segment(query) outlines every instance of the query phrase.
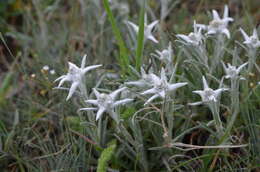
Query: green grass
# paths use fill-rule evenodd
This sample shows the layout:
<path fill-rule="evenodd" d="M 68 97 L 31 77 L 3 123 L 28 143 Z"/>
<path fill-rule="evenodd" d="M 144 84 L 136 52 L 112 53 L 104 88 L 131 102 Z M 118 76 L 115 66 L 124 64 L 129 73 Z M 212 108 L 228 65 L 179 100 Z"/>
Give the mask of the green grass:
<path fill-rule="evenodd" d="M 176 40 L 176 34 L 188 34 L 192 29 L 193 19 L 200 23 L 207 24 L 211 19 L 205 10 L 218 9 L 221 15 L 226 1 L 217 1 L 203 0 L 192 3 L 184 1 L 170 2 L 169 7 L 174 7 L 166 18 L 158 24 L 158 29 L 153 32 L 160 44 L 155 44 L 144 38 L 144 27 L 145 13 L 148 18 L 148 23 L 160 18 L 160 7 L 157 0 L 143 1 L 118 0 L 115 4 L 125 3 L 129 4 L 129 14 L 122 14 L 118 6 L 111 5 L 108 0 L 52 1 L 39 1 L 35 0 L 26 2 L 18 0 L 5 4 L 8 8 L 0 8 L 0 21 L 1 25 L 0 62 L 0 167 L 3 172 L 33 171 L 37 172 L 84 171 L 220 171 L 251 171 L 259 169 L 260 159 L 260 86 L 255 84 L 260 81 L 258 68 L 254 68 L 249 74 L 246 68 L 241 73 L 247 80 L 241 81 L 238 96 L 239 102 L 238 106 L 232 105 L 237 99 L 231 99 L 231 92 L 224 92 L 221 96 L 220 112 L 221 120 L 226 130 L 221 138 L 213 125 L 208 125 L 212 118 L 211 110 L 204 105 L 192 107 L 187 103 L 199 101 L 200 97 L 191 91 L 203 89 L 201 78 L 204 74 L 211 88 L 217 89 L 224 72 L 221 64 L 217 65 L 216 70 L 210 72 L 194 59 L 201 56 L 194 48 L 184 46 Z M 95 122 L 95 113 L 77 112 L 79 108 L 87 107 L 83 100 L 75 95 L 71 100 L 65 101 L 68 91 L 52 89 L 58 85 L 52 82 L 58 77 L 68 72 L 68 61 L 79 64 L 83 55 L 87 53 L 87 65 L 98 64 L 103 64 L 102 68 L 89 73 L 86 77 L 86 84 L 91 100 L 96 98 L 91 92 L 91 88 L 96 87 L 102 92 L 116 89 L 126 81 L 133 81 L 133 70 L 140 71 L 141 66 L 147 71 L 152 70 L 158 76 L 161 68 L 166 65 L 149 54 L 166 49 L 169 41 L 172 41 L 174 57 L 173 61 L 177 64 L 171 81 L 180 82 L 188 82 L 187 86 L 181 88 L 171 95 L 170 101 L 158 98 L 149 106 L 142 106 L 147 98 L 138 94 L 133 103 L 125 106 L 120 106 L 117 110 L 122 121 L 118 124 L 107 114 L 103 115 L 102 120 Z M 228 27 L 231 33 L 231 39 L 226 42 L 220 54 L 222 61 L 231 63 L 236 57 L 238 65 L 248 61 L 248 53 L 240 45 L 243 40 L 238 28 L 242 27 L 249 34 L 257 24 L 257 20 L 260 14 L 258 9 L 259 1 L 241 1 L 229 2 L 230 14 L 236 20 Z M 209 39 L 206 44 L 207 54 L 211 65 L 216 45 L 213 39 Z M 239 145 L 248 144 L 248 146 L 234 149 L 208 149 L 207 146 L 215 146 L 224 143 L 228 145 Z M 128 21 L 138 21 L 139 29 L 138 34 L 131 34 L 131 30 L 124 24 Z M 125 93 L 120 96 L 130 98 L 133 93 L 141 93 L 142 89 L 130 86 L 130 93 Z M 191 149 L 187 147 L 173 146 L 177 143 L 206 146 L 202 149 Z M 42 70 L 43 65 L 48 65 L 51 69 L 55 69 L 55 74 Z M 224 80 L 224 86 L 230 87 L 230 80 Z M 256 63 L 260 65 L 259 48 Z M 69 87 L 70 83 L 66 83 L 64 87 Z"/>
<path fill-rule="evenodd" d="M 140 72 L 141 65 L 143 60 L 142 60 L 144 45 L 144 29 L 145 25 L 144 27 L 145 21 L 145 13 L 146 3 L 144 0 L 140 11 L 139 20 L 139 22 L 138 27 L 139 25 L 138 36 L 137 34 L 138 38 L 136 52 L 136 70 Z"/>
<path fill-rule="evenodd" d="M 110 6 L 108 0 L 103 0 L 105 9 L 107 13 L 109 20 L 113 30 L 113 32 L 115 36 L 119 46 L 119 61 L 121 65 L 121 69 L 124 73 L 125 74 L 129 72 L 129 58 L 127 53 L 127 49 L 124 42 L 120 32 L 120 30 L 117 25 L 113 14 L 110 8 Z"/>

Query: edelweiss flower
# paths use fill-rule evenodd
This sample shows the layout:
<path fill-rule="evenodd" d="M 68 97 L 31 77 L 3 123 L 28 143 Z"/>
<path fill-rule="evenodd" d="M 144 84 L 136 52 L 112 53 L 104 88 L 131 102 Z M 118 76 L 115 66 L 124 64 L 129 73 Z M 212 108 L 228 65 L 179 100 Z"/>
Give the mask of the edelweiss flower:
<path fill-rule="evenodd" d="M 256 48 L 260 47 L 260 42 L 257 34 L 257 30 L 255 29 L 254 28 L 252 36 L 249 37 L 241 27 L 240 30 L 243 36 L 245 41 L 243 43 L 249 46 L 250 47 Z"/>
<path fill-rule="evenodd" d="M 222 33 L 226 35 L 228 39 L 229 37 L 230 39 L 230 33 L 228 29 L 227 28 L 228 23 L 233 21 L 233 18 L 229 17 L 228 16 L 228 7 L 229 6 L 225 5 L 224 10 L 223 18 L 221 19 L 217 11 L 215 10 L 212 11 L 213 19 L 209 24 L 208 26 L 203 25 L 199 24 L 197 26 L 202 28 L 203 29 L 207 29 L 207 34 L 211 35 L 212 34 L 218 34 Z"/>
<path fill-rule="evenodd" d="M 142 67 L 141 69 L 141 79 L 137 81 L 131 81 L 124 83 L 127 85 L 131 85 L 141 87 L 148 87 L 152 85 L 153 83 L 153 79 L 152 75 L 155 75 L 153 74 L 146 74 L 146 73 Z"/>
<path fill-rule="evenodd" d="M 227 66 L 222 62 L 224 68 L 225 74 L 226 72 L 225 78 L 227 79 L 232 78 L 230 79 L 236 78 L 240 75 L 239 74 L 243 67 L 244 67 L 249 63 L 245 63 L 240 66 L 237 68 L 235 67 L 237 66 L 232 66 L 232 65 L 228 63 Z"/>
<path fill-rule="evenodd" d="M 147 20 L 146 18 L 148 17 L 145 17 L 144 30 L 144 35 L 145 39 L 148 39 L 156 43 L 158 43 L 158 42 L 152 34 L 152 31 L 155 26 L 159 21 L 157 20 L 148 25 L 147 24 Z M 136 34 L 138 34 L 139 28 L 140 27 L 135 24 L 129 21 L 127 23 L 132 27 Z"/>
<path fill-rule="evenodd" d="M 189 104 L 192 105 L 199 105 L 203 103 L 216 102 L 217 102 L 217 99 L 221 92 L 224 91 L 229 90 L 225 88 L 220 88 L 216 90 L 214 90 L 210 88 L 209 87 L 206 80 L 204 76 L 202 77 L 204 90 L 197 90 L 192 92 L 198 94 L 201 96 L 202 100 L 203 101 L 192 103 Z"/>
<path fill-rule="evenodd" d="M 146 105 L 158 97 L 166 98 L 165 97 L 166 95 L 172 91 L 176 90 L 176 89 L 186 85 L 188 84 L 185 82 L 181 83 L 169 84 L 166 77 L 164 68 L 162 68 L 161 73 L 161 78 L 155 75 L 152 75 L 153 79 L 153 88 L 147 90 L 141 93 L 142 95 L 153 94 L 155 94 L 147 100 L 144 105 Z"/>
<path fill-rule="evenodd" d="M 153 56 L 157 58 L 161 61 L 166 64 L 170 64 L 169 63 L 171 64 L 173 60 L 172 58 L 173 56 L 173 52 L 171 44 L 171 42 L 169 42 L 169 44 L 168 48 L 161 51 L 157 50 L 156 51 L 157 54 L 152 54 Z"/>
<path fill-rule="evenodd" d="M 196 46 L 200 45 L 201 44 L 203 39 L 203 35 L 201 33 L 201 29 L 203 28 L 199 28 L 196 23 L 196 21 L 194 21 L 193 28 L 194 28 L 194 32 L 189 33 L 189 35 L 188 36 L 183 34 L 179 34 L 175 35 L 179 38 L 180 38 L 189 44 Z"/>
<path fill-rule="evenodd" d="M 78 67 L 74 64 L 70 62 L 68 62 L 69 66 L 69 69 L 67 74 L 65 75 L 63 75 L 56 79 L 54 82 L 56 82 L 60 80 L 58 87 L 58 88 L 62 86 L 64 82 L 68 81 L 71 82 L 72 82 L 72 84 L 70 88 L 69 93 L 66 99 L 67 100 L 69 100 L 72 96 L 73 94 L 80 85 L 80 84 L 84 84 L 83 81 L 84 75 L 89 71 L 97 68 L 103 66 L 101 65 L 93 65 L 85 67 L 86 60 L 86 56 L 85 54 L 82 60 L 80 69 L 79 67 Z"/>
<path fill-rule="evenodd" d="M 115 120 L 117 120 L 117 116 L 115 116 L 114 108 L 120 105 L 122 105 L 130 102 L 134 100 L 132 99 L 126 99 L 115 101 L 116 98 L 119 93 L 126 89 L 126 87 L 125 87 L 118 89 L 109 94 L 101 93 L 100 93 L 94 88 L 93 87 L 93 91 L 97 99 L 95 100 L 87 100 L 84 102 L 92 104 L 98 107 L 99 108 L 82 108 L 78 110 L 82 110 L 85 111 L 94 110 L 98 110 L 96 116 L 96 120 L 98 120 L 102 115 L 105 112 L 109 113 Z"/>

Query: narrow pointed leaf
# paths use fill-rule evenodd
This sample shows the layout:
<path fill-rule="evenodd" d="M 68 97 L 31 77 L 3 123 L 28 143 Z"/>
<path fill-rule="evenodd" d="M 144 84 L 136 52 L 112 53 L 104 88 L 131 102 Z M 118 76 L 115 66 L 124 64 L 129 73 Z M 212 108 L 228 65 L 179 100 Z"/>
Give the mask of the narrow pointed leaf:
<path fill-rule="evenodd" d="M 113 14 L 110 7 L 109 2 L 108 0 L 103 0 L 103 3 L 111 25 L 119 47 L 120 52 L 119 59 L 118 59 L 124 74 L 127 74 L 125 73 L 129 72 L 129 61 L 127 53 L 127 49 L 124 42 L 119 29 L 117 25 Z"/>
<path fill-rule="evenodd" d="M 141 66 L 142 62 L 143 51 L 144 47 L 144 34 L 145 20 L 144 22 L 145 14 L 145 2 L 144 0 L 143 7 L 141 9 L 140 13 L 139 24 L 138 37 L 137 39 L 138 43 L 137 41 L 136 57 L 136 70 L 140 71 Z"/>

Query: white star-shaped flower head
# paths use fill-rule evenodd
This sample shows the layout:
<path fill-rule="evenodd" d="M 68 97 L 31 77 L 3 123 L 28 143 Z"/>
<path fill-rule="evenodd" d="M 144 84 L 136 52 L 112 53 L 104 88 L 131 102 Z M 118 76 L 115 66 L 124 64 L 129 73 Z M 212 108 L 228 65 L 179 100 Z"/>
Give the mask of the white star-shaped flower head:
<path fill-rule="evenodd" d="M 233 79 L 239 78 L 239 75 L 240 71 L 249 63 L 245 63 L 240 66 L 237 68 L 236 66 L 232 66 L 232 65 L 228 63 L 227 66 L 222 62 L 225 73 L 226 73 L 225 78 L 228 79 L 230 78 Z"/>
<path fill-rule="evenodd" d="M 196 25 L 201 28 L 207 30 L 207 34 L 209 35 L 216 34 L 225 34 L 229 40 L 230 36 L 230 33 L 228 29 L 227 30 L 228 23 L 233 21 L 233 18 L 229 17 L 228 14 L 228 7 L 229 6 L 225 5 L 224 10 L 223 18 L 221 19 L 217 11 L 215 10 L 212 11 L 213 19 L 209 24 L 210 25 L 196 24 Z"/>
<path fill-rule="evenodd" d="M 67 100 L 69 100 L 72 96 L 73 94 L 80 85 L 81 84 L 85 84 L 83 83 L 84 75 L 89 71 L 95 69 L 102 66 L 103 65 L 93 65 L 85 67 L 86 60 L 86 56 L 85 54 L 82 60 L 80 69 L 79 67 L 78 67 L 74 64 L 70 62 L 68 62 L 69 68 L 68 73 L 65 75 L 63 75 L 56 79 L 54 82 L 56 82 L 60 80 L 59 85 L 58 83 L 58 88 L 62 86 L 64 82 L 68 81 L 71 82 L 72 82 L 72 84 L 70 88 L 69 93 L 66 99 Z"/>
<path fill-rule="evenodd" d="M 154 95 L 147 100 L 144 105 L 146 105 L 148 104 L 158 97 L 165 98 L 166 95 L 175 90 L 178 88 L 182 87 L 188 84 L 185 82 L 181 83 L 177 83 L 173 84 L 168 83 L 164 68 L 162 68 L 161 71 L 161 77 L 155 76 L 157 75 L 152 75 L 153 79 L 153 88 L 147 90 L 141 93 L 141 95 L 154 94 Z"/>
<path fill-rule="evenodd" d="M 193 103 L 190 103 L 190 105 L 198 105 L 204 103 L 217 102 L 217 99 L 221 93 L 222 92 L 227 90 L 229 89 L 224 88 L 220 88 L 216 90 L 214 90 L 210 88 L 209 87 L 206 80 L 204 76 L 202 77 L 204 90 L 197 90 L 192 92 L 198 94 L 201 96 L 202 101 Z"/>
<path fill-rule="evenodd" d="M 154 43 L 158 43 L 158 42 L 154 36 L 153 36 L 152 32 L 153 28 L 157 25 L 159 21 L 157 20 L 148 25 L 147 24 L 147 20 L 145 16 L 144 31 L 144 36 L 145 40 L 148 39 L 154 42 Z M 139 30 L 139 26 L 138 26 L 135 24 L 129 21 L 127 23 L 131 26 L 136 34 L 138 34 Z"/>
<path fill-rule="evenodd" d="M 256 48 L 260 47 L 260 42 L 258 37 L 257 30 L 255 29 L 253 30 L 253 34 L 250 36 L 249 37 L 241 27 L 240 30 L 243 36 L 245 41 L 243 43 L 249 46 L 250 47 Z"/>
<path fill-rule="evenodd" d="M 217 11 L 215 10 L 212 11 L 213 16 L 213 20 L 210 23 L 208 27 L 208 31 L 207 34 L 217 34 L 222 33 L 226 35 L 228 39 L 229 37 L 230 39 L 230 33 L 228 29 L 227 28 L 228 23 L 233 21 L 233 18 L 229 17 L 228 14 L 228 7 L 229 6 L 225 5 L 224 10 L 223 18 L 221 19 Z"/>
<path fill-rule="evenodd" d="M 151 75 L 154 75 L 149 73 L 147 74 L 145 71 L 141 66 L 141 79 L 140 79 L 137 81 L 131 81 L 124 83 L 127 85 L 131 85 L 141 87 L 151 87 L 151 86 L 153 83 L 153 78 L 155 78 Z"/>
<path fill-rule="evenodd" d="M 194 21 L 193 28 L 194 28 L 194 32 L 189 33 L 189 35 L 179 34 L 176 35 L 177 37 L 182 39 L 183 40 L 188 44 L 190 44 L 196 46 L 200 45 L 201 44 L 203 39 L 203 35 L 201 33 L 202 28 L 200 27 L 198 27 L 197 23 L 196 25 L 196 21 Z"/>
<path fill-rule="evenodd" d="M 104 112 L 106 112 L 110 114 L 115 120 L 117 120 L 117 116 L 116 118 L 115 115 L 114 109 L 120 105 L 122 105 L 130 102 L 134 100 L 126 98 L 128 99 L 117 100 L 116 102 L 116 97 L 117 97 L 119 93 L 126 89 L 126 87 L 124 87 L 111 92 L 110 94 L 100 93 L 94 88 L 93 87 L 93 91 L 97 99 L 95 100 L 87 100 L 84 102 L 89 103 L 94 105 L 98 107 L 96 108 L 85 108 L 79 109 L 85 111 L 94 110 L 98 110 L 96 116 L 96 120 L 100 119 L 100 118 Z"/>
<path fill-rule="evenodd" d="M 168 48 L 161 51 L 157 50 L 156 51 L 157 54 L 151 54 L 153 55 L 161 61 L 166 64 L 172 64 L 173 60 L 173 52 L 171 42 L 169 42 L 169 44 Z"/>

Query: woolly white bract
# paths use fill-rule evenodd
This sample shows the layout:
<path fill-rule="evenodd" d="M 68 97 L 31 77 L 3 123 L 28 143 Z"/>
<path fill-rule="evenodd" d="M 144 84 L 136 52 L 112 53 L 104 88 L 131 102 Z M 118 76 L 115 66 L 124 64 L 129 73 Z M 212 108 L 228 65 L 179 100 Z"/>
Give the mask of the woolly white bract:
<path fill-rule="evenodd" d="M 174 69 L 173 64 L 173 51 L 171 42 L 170 41 L 167 49 L 163 49 L 162 51 L 156 50 L 155 52 L 158 54 L 150 54 L 162 62 L 165 66 L 165 70 L 167 75 L 171 75 L 174 70 L 172 69 Z"/>
<path fill-rule="evenodd" d="M 153 88 L 147 90 L 141 93 L 142 95 L 153 94 L 155 94 L 147 100 L 144 105 L 146 105 L 151 102 L 158 97 L 165 98 L 166 95 L 169 95 L 169 93 L 177 89 L 178 88 L 182 87 L 188 84 L 185 82 L 172 84 L 168 83 L 168 80 L 166 76 L 164 68 L 162 68 L 161 71 L 161 76 L 159 77 L 155 75 L 152 75 L 153 87 Z"/>
<path fill-rule="evenodd" d="M 92 104 L 98 107 L 96 108 L 82 108 L 78 110 L 81 110 L 86 111 L 93 110 L 97 110 L 96 119 L 96 120 L 100 119 L 100 118 L 104 112 L 106 112 L 110 114 L 112 118 L 118 121 L 118 117 L 114 109 L 119 106 L 130 102 L 134 100 L 132 99 L 127 99 L 117 100 L 116 102 L 116 97 L 117 97 L 119 93 L 126 89 L 126 87 L 124 87 L 114 91 L 109 94 L 102 93 L 98 92 L 94 87 L 93 90 L 93 91 L 97 99 L 96 100 L 90 99 L 84 102 Z"/>
<path fill-rule="evenodd" d="M 137 81 L 131 81 L 124 83 L 127 85 L 131 85 L 141 87 L 148 87 L 152 85 L 153 83 L 153 77 L 154 79 L 153 75 L 155 74 L 148 74 L 143 70 L 145 69 L 141 68 L 141 79 Z"/>
<path fill-rule="evenodd" d="M 70 89 L 69 88 L 69 93 L 66 99 L 67 100 L 69 100 L 72 96 L 76 90 L 80 85 L 81 84 L 85 84 L 83 83 L 84 77 L 84 75 L 91 70 L 95 69 L 102 66 L 103 65 L 93 65 L 85 67 L 86 60 L 86 56 L 85 54 L 82 60 L 80 69 L 79 67 L 78 67 L 74 64 L 70 62 L 68 62 L 69 66 L 69 69 L 67 74 L 65 75 L 63 75 L 56 79 L 54 82 L 60 81 L 58 85 L 58 89 L 59 88 L 63 85 L 64 82 L 68 81 L 72 83 Z"/>
<path fill-rule="evenodd" d="M 145 39 L 148 39 L 154 42 L 154 43 L 158 43 L 158 42 L 154 36 L 153 36 L 152 32 L 153 28 L 157 25 L 159 21 L 157 20 L 154 21 L 148 25 L 147 24 L 147 20 L 145 16 L 144 31 L 144 35 Z M 129 21 L 126 22 L 133 28 L 133 29 L 136 34 L 138 34 L 139 30 L 139 26 L 138 26 L 135 24 Z"/>
<path fill-rule="evenodd" d="M 243 43 L 250 47 L 256 48 L 260 47 L 260 42 L 258 37 L 257 30 L 255 29 L 253 30 L 253 34 L 250 36 L 247 35 L 245 31 L 241 28 L 240 29 L 240 30 L 244 38 L 244 42 Z"/>
<path fill-rule="evenodd" d="M 202 28 L 201 27 L 197 27 L 199 26 L 195 23 L 197 22 L 195 20 L 193 26 L 194 32 L 192 32 L 187 35 L 182 34 L 178 34 L 176 35 L 177 37 L 182 39 L 183 40 L 188 44 L 192 45 L 197 46 L 201 44 L 203 40 L 203 35 L 201 33 Z"/>
<path fill-rule="evenodd" d="M 236 66 L 232 66 L 232 65 L 228 63 L 227 66 L 223 63 L 222 62 L 224 70 L 226 74 L 225 77 L 227 79 L 231 78 L 232 79 L 238 78 L 239 76 L 240 71 L 249 63 L 245 63 L 243 64 L 237 68 Z"/>
<path fill-rule="evenodd" d="M 190 105 L 199 105 L 203 103 L 208 103 L 214 101 L 212 102 L 217 102 L 217 99 L 221 93 L 222 92 L 227 90 L 229 89 L 224 88 L 220 88 L 216 90 L 214 90 L 209 87 L 207 82 L 204 76 L 202 77 L 203 85 L 203 90 L 197 90 L 192 92 L 198 94 L 201 96 L 202 101 L 193 103 L 190 103 Z"/>
<path fill-rule="evenodd" d="M 161 51 L 157 50 L 156 51 L 157 54 L 152 54 L 152 55 L 161 61 L 166 64 L 171 64 L 173 61 L 173 52 L 171 42 L 169 42 L 168 48 Z"/>
<path fill-rule="evenodd" d="M 227 27 L 229 22 L 232 22 L 233 20 L 233 18 L 229 17 L 228 14 L 228 7 L 229 6 L 225 5 L 224 10 L 223 18 L 221 18 L 216 10 L 212 10 L 212 12 L 213 20 L 208 24 L 210 25 L 197 24 L 197 26 L 202 28 L 203 29 L 207 30 L 207 34 L 210 35 L 218 34 L 222 34 L 226 35 L 229 40 L 230 36 L 230 33 Z"/>

